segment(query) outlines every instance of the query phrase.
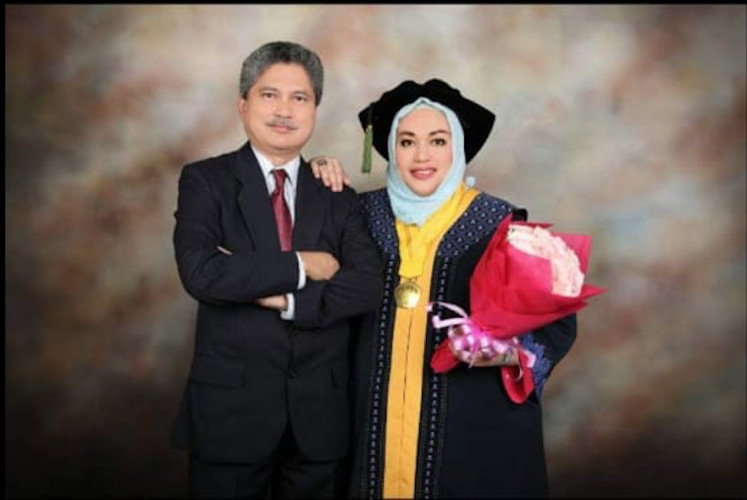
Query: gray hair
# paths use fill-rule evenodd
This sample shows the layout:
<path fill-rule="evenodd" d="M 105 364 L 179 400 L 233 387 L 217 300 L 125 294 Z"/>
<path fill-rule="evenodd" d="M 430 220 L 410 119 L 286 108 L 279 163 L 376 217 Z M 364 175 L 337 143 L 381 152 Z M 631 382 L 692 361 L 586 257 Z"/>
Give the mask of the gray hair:
<path fill-rule="evenodd" d="M 321 100 L 323 87 L 323 67 L 319 56 L 313 51 L 297 43 L 282 41 L 278 41 L 265 44 L 254 51 L 244 60 L 241 71 L 239 85 L 240 95 L 245 98 L 248 91 L 267 68 L 275 63 L 292 63 L 301 65 L 307 73 L 314 89 L 315 99 L 315 106 L 319 105 Z"/>

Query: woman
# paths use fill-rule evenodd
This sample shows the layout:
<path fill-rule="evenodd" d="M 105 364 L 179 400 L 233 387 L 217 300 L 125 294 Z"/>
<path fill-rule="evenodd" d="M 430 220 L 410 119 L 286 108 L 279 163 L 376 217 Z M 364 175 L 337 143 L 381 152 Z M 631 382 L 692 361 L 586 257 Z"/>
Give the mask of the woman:
<path fill-rule="evenodd" d="M 507 202 L 467 186 L 464 179 L 466 165 L 485 143 L 494 122 L 494 115 L 442 81 L 434 79 L 421 85 L 408 80 L 383 95 L 358 114 L 364 129 L 371 125 L 373 147 L 388 161 L 386 188 L 360 195 L 368 216 L 368 228 L 385 259 L 384 300 L 375 314 L 366 317 L 356 344 L 354 359 L 355 429 L 350 488 L 351 497 L 402 498 L 454 497 L 547 496 L 547 478 L 543 445 L 540 393 L 548 374 L 572 346 L 576 333 L 575 314 L 520 337 L 521 345 L 538 357 L 533 369 L 535 390 L 522 405 L 511 402 L 500 380 L 499 365 L 517 363 L 516 352 L 469 366 L 465 363 L 443 375 L 434 373 L 429 364 L 435 348 L 445 339 L 447 333 L 432 326 L 427 308 L 429 301 L 451 302 L 469 311 L 469 278 L 501 219 L 510 214 L 525 220 L 526 212 Z"/>

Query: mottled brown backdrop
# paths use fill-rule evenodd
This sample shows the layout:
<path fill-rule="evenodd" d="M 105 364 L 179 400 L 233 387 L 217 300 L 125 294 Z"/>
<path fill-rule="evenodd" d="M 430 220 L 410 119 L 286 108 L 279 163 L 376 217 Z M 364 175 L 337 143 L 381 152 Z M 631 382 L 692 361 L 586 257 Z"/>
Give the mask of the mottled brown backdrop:
<path fill-rule="evenodd" d="M 384 185 L 380 158 L 371 177 L 359 173 L 362 139 L 356 112 L 402 79 L 442 77 L 498 115 L 491 139 L 470 166 L 479 187 L 529 209 L 532 220 L 553 221 L 558 231 L 590 233 L 595 239 L 589 281 L 609 289 L 580 314 L 578 342 L 551 378 L 544 394 L 546 443 L 553 496 L 745 496 L 746 440 L 746 159 L 746 6 L 698 6 L 292 5 L 30 6 L 5 6 L 5 493 L 10 496 L 178 496 L 186 494 L 185 457 L 168 447 L 168 433 L 190 360 L 195 304 L 178 282 L 171 241 L 178 177 L 182 164 L 238 148 L 245 140 L 236 109 L 239 68 L 250 51 L 268 41 L 288 38 L 318 50 L 327 71 L 317 128 L 305 156 L 331 152 L 343 160 L 360 191 Z"/>

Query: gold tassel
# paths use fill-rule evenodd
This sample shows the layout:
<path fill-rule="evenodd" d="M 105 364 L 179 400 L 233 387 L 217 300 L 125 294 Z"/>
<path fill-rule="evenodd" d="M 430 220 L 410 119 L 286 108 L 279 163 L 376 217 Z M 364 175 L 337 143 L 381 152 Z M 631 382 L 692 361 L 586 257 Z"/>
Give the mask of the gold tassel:
<path fill-rule="evenodd" d="M 363 157 L 362 172 L 367 174 L 371 172 L 371 165 L 372 143 L 373 137 L 372 126 L 370 123 L 366 128 L 364 144 L 363 153 Z"/>
<path fill-rule="evenodd" d="M 371 161 L 373 136 L 372 123 L 372 109 L 373 105 L 370 105 L 368 111 L 368 124 L 366 127 L 363 152 L 362 172 L 368 175 L 371 171 Z"/>

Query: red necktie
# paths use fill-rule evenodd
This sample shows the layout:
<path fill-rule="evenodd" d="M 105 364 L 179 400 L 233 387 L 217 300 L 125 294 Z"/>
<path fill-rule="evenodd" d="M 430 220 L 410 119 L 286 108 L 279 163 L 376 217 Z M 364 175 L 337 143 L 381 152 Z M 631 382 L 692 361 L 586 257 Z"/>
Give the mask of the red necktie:
<path fill-rule="evenodd" d="M 284 197 L 284 184 L 287 174 L 284 169 L 273 169 L 272 172 L 275 178 L 276 187 L 271 196 L 271 200 L 276 221 L 282 251 L 289 251 L 291 247 L 292 229 L 292 221 L 290 213 Z"/>

